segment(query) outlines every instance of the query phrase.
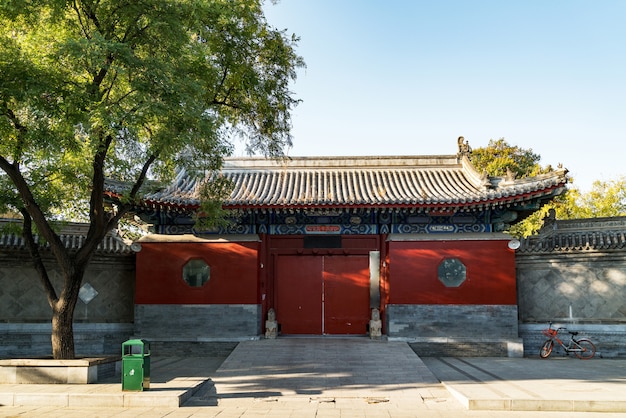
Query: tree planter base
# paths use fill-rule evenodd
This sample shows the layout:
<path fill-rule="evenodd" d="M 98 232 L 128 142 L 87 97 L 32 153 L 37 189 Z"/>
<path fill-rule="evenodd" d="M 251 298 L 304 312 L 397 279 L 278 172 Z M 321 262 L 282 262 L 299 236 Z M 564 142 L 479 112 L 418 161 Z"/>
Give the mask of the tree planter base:
<path fill-rule="evenodd" d="M 111 377 L 120 373 L 121 365 L 121 357 L 87 357 L 71 360 L 37 359 L 8 359 L 0 360 L 0 384 L 82 384 L 97 383 L 99 379 Z"/>

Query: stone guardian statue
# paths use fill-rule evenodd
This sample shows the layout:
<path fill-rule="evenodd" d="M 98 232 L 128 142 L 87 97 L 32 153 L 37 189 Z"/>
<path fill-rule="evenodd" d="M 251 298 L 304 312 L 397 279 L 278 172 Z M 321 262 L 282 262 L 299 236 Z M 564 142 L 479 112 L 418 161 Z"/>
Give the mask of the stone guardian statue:
<path fill-rule="evenodd" d="M 370 339 L 381 339 L 382 335 L 382 322 L 380 319 L 380 313 L 378 309 L 374 308 L 371 312 L 371 319 L 369 323 L 369 331 Z"/>
<path fill-rule="evenodd" d="M 267 315 L 267 319 L 265 323 L 265 339 L 275 339 L 277 336 L 277 324 L 275 312 L 273 308 L 269 308 Z"/>

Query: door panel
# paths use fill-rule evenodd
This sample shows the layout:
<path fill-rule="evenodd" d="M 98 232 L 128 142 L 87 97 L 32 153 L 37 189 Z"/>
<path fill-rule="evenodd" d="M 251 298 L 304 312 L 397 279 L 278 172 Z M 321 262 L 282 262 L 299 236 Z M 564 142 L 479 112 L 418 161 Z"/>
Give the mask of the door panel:
<path fill-rule="evenodd" d="M 276 306 L 277 319 L 281 327 L 281 332 L 285 334 L 322 334 L 322 271 L 323 261 L 322 257 L 312 256 L 278 256 L 276 260 L 275 272 Z"/>
<path fill-rule="evenodd" d="M 283 334 L 349 334 L 364 335 L 369 321 L 369 299 L 370 295 L 369 256 L 300 255 L 296 256 L 286 255 L 276 257 L 274 281 L 276 315 Z"/>
<path fill-rule="evenodd" d="M 324 334 L 365 334 L 370 315 L 369 308 L 369 256 L 326 256 L 324 262 Z"/>

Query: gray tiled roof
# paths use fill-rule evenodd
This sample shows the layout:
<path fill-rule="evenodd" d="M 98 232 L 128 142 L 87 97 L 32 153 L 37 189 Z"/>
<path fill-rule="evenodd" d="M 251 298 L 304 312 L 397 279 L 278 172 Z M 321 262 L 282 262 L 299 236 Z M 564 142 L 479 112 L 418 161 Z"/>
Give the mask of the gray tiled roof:
<path fill-rule="evenodd" d="M 82 246 L 86 238 L 86 225 L 71 223 L 59 236 L 66 248 L 71 249 L 77 249 Z M 125 244 L 120 238 L 112 234 L 108 234 L 97 247 L 96 253 L 101 254 L 130 254 L 133 252 L 129 245 Z M 0 233 L 0 248 L 7 250 L 27 250 L 26 242 L 22 236 L 11 233 Z M 45 249 L 49 248 L 49 244 L 44 241 L 40 241 L 39 236 L 35 235 L 35 240 L 40 246 Z M 13 220 L 0 220 L 0 226 L 8 222 L 16 222 Z"/>
<path fill-rule="evenodd" d="M 221 173 L 234 182 L 234 189 L 225 203 L 226 207 L 243 208 L 348 207 L 378 206 L 383 207 L 455 207 L 464 208 L 524 202 L 540 197 L 558 194 L 567 182 L 566 170 L 561 168 L 548 174 L 531 178 L 517 179 L 501 177 L 489 178 L 478 173 L 466 157 L 448 156 L 409 156 L 399 157 L 295 157 L 282 161 L 278 161 L 261 158 L 235 158 L 226 160 Z M 145 196 L 145 203 L 150 204 L 177 207 L 193 207 L 199 205 L 198 188 L 204 179 L 191 177 L 181 170 L 172 185 L 163 190 Z"/>
<path fill-rule="evenodd" d="M 107 235 L 97 248 L 96 253 L 129 254 L 132 252 L 129 246 L 117 240 L 113 237 Z M 0 248 L 19 250 L 25 250 L 27 249 L 25 241 L 21 236 L 17 236 L 13 234 L 4 234 L 0 236 Z M 64 235 L 60 235 L 61 240 L 67 249 L 77 249 L 81 247 L 85 240 L 86 236 Z M 49 243 L 42 243 L 41 248 L 49 248 Z M 38 237 L 35 237 L 37 242 L 39 242 Z"/>
<path fill-rule="evenodd" d="M 626 249 L 626 217 L 617 217 L 613 218 L 600 218 L 569 220 L 554 220 L 546 223 L 539 234 L 521 240 L 521 245 L 517 252 L 523 253 L 572 252 L 622 250 Z"/>

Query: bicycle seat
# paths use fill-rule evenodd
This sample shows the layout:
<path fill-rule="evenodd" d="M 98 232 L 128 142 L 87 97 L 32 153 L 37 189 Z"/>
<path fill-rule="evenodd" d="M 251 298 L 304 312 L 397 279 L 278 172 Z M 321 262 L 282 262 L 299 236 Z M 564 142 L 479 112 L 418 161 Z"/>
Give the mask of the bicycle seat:
<path fill-rule="evenodd" d="M 577 331 L 573 331 L 575 332 L 571 331 L 567 331 L 572 335 L 575 336 L 579 334 L 579 332 Z"/>

